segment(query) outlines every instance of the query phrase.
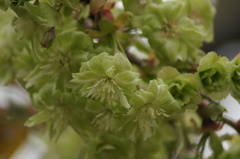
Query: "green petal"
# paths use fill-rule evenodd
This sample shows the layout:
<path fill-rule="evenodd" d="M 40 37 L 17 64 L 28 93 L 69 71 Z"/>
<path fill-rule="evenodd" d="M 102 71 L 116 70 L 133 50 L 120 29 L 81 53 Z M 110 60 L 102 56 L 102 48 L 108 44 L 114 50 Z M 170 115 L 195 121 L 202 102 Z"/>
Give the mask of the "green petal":
<path fill-rule="evenodd" d="M 167 113 L 169 113 L 176 112 L 180 110 L 180 106 L 179 104 L 173 97 L 166 87 L 160 87 L 159 91 L 160 93 L 158 95 L 157 99 L 155 99 L 154 104 L 158 107 L 162 109 Z"/>
<path fill-rule="evenodd" d="M 152 80 L 149 82 L 149 86 L 147 90 L 147 91 L 151 92 L 157 96 L 158 96 L 160 92 L 160 88 L 162 87 L 166 87 L 168 85 L 165 85 L 161 79 L 157 80 Z"/>
<path fill-rule="evenodd" d="M 147 90 L 155 95 L 155 99 L 151 101 L 156 107 L 156 109 L 160 108 L 164 111 L 168 111 L 166 112 L 168 113 L 175 111 L 179 111 L 180 110 L 180 106 L 179 105 L 175 100 L 171 94 L 168 90 L 168 86 L 167 85 L 163 83 L 163 81 L 159 79 L 160 80 L 154 80 L 150 81 L 150 82 L 149 86 Z"/>
<path fill-rule="evenodd" d="M 73 31 L 74 32 L 76 31 L 72 29 L 73 30 L 68 30 L 61 33 L 57 35 L 55 42 L 58 44 L 58 47 L 63 48 L 68 48 L 72 41 L 71 40 Z"/>
<path fill-rule="evenodd" d="M 77 6 L 79 5 L 79 0 L 62 0 L 61 3 L 62 1 L 63 5 L 74 10 L 77 10 Z"/>
<path fill-rule="evenodd" d="M 131 71 L 132 67 L 131 68 L 131 63 L 129 61 L 123 54 L 119 53 L 117 53 L 116 55 L 115 53 L 114 60 L 116 68 L 119 72 L 127 71 Z"/>
<path fill-rule="evenodd" d="M 78 31 L 74 32 L 73 31 L 71 39 L 65 39 L 71 41 L 71 46 L 70 44 L 69 49 L 74 50 L 83 50 L 87 51 L 91 50 L 92 46 L 93 43 L 91 38 L 86 34 L 82 32 Z"/>
<path fill-rule="evenodd" d="M 34 15 L 38 15 L 42 15 L 43 19 L 46 19 L 48 22 L 48 26 L 53 27 L 61 24 L 61 19 L 62 17 L 60 13 L 55 9 L 48 4 L 43 2 L 44 3 L 40 3 L 41 14 L 40 14 L 39 13 Z"/>
<path fill-rule="evenodd" d="M 85 71 L 81 73 L 72 73 L 73 78 L 75 79 L 74 82 L 77 83 L 84 83 L 96 81 L 96 80 L 100 77 L 92 72 L 88 71 Z"/>
<path fill-rule="evenodd" d="M 114 78 L 117 84 L 122 88 L 123 88 L 124 92 L 129 93 L 133 91 L 136 87 L 136 86 L 140 81 L 141 80 L 137 77 L 139 77 L 139 73 L 129 71 L 123 72 L 118 74 L 114 76 Z"/>
<path fill-rule="evenodd" d="M 102 62 L 103 72 L 105 72 L 105 73 L 108 77 L 113 78 L 113 77 L 116 73 L 116 69 L 115 64 L 112 57 L 108 57 L 104 59 L 103 60 Z"/>
<path fill-rule="evenodd" d="M 151 103 L 154 99 L 155 98 L 153 93 L 142 90 L 137 91 L 139 92 L 134 93 L 132 97 L 129 102 L 131 105 L 137 108 L 143 106 L 145 104 Z"/>
<path fill-rule="evenodd" d="M 160 78 L 165 82 L 170 80 L 174 78 L 180 74 L 176 68 L 172 67 L 164 67 L 159 71 L 158 76 L 158 78 Z"/>
<path fill-rule="evenodd" d="M 31 127 L 47 121 L 51 118 L 51 112 L 50 112 L 46 110 L 42 111 L 35 115 L 29 118 L 24 124 L 26 126 Z"/>
<path fill-rule="evenodd" d="M 105 73 L 105 71 L 103 65 L 103 59 L 107 57 L 108 56 L 107 53 L 103 53 L 99 55 L 92 58 L 92 59 L 87 62 L 87 64 L 91 71 L 95 73 L 96 74 L 100 75 L 104 75 Z M 85 70 L 81 70 L 79 71 L 83 71 Z"/>
<path fill-rule="evenodd" d="M 100 103 L 96 101 L 90 100 L 88 100 L 86 106 L 86 110 L 87 110 L 93 113 L 99 113 L 103 111 L 105 109 L 103 105 Z"/>

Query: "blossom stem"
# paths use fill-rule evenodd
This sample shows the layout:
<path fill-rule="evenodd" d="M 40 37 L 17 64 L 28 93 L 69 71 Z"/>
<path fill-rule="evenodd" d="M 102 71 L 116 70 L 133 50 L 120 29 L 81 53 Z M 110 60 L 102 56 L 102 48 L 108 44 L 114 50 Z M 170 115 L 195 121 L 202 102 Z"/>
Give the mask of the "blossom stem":
<path fill-rule="evenodd" d="M 206 99 L 210 102 L 219 104 L 219 102 L 214 100 L 206 95 L 202 93 L 201 92 L 202 97 Z"/>
<path fill-rule="evenodd" d="M 117 40 L 116 41 L 120 51 L 124 54 L 126 55 L 125 51 L 122 46 L 120 42 Z"/>
<path fill-rule="evenodd" d="M 204 133 L 201 138 L 198 144 L 197 148 L 197 152 L 195 158 L 195 159 L 202 158 L 206 143 L 208 136 L 209 138 L 209 133 Z"/>

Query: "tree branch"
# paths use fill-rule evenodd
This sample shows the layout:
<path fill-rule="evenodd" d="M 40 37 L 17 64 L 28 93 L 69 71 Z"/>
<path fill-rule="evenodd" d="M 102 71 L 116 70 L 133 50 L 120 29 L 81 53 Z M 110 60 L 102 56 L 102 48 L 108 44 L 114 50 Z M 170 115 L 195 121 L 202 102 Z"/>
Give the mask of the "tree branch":
<path fill-rule="evenodd" d="M 240 125 L 233 121 L 225 117 L 222 117 L 222 121 L 230 126 L 234 129 L 240 134 Z"/>

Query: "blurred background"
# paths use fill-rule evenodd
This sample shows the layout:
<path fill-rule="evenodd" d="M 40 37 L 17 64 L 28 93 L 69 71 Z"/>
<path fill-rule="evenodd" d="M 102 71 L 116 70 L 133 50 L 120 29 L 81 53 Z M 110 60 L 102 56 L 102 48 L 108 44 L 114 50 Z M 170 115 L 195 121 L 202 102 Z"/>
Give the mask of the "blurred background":
<path fill-rule="evenodd" d="M 239 0 L 230 0 L 232 1 L 226 0 L 212 0 L 215 5 L 217 9 L 217 15 L 216 13 L 214 24 L 215 22 L 214 29 L 214 42 L 208 44 L 204 44 L 202 49 L 206 52 L 212 51 L 216 51 L 219 55 L 227 56 L 230 60 L 236 56 L 240 51 L 240 14 L 239 10 L 240 2 Z"/>
<path fill-rule="evenodd" d="M 24 123 L 28 117 L 37 112 L 31 105 L 31 102 L 27 93 L 17 82 L 7 87 L 0 85 L 0 159 L 10 158 L 11 159 L 58 159 L 67 158 L 72 159 L 77 158 L 77 153 L 81 145 L 81 139 L 76 135 L 74 131 L 69 128 L 62 136 L 57 143 L 49 142 L 47 137 L 43 135 L 42 131 L 38 131 L 45 125 L 41 125 L 30 129 L 23 126 Z M 218 10 L 215 19 L 214 35 L 215 34 L 214 42 L 208 44 L 204 44 L 202 48 L 205 52 L 214 51 L 223 56 L 227 56 L 231 61 L 240 51 L 240 14 L 239 10 L 240 2 L 239 0 L 212 0 Z M 223 115 L 237 122 L 240 118 L 240 105 L 230 96 L 229 96 L 221 102 L 223 106 L 225 106 L 228 111 Z M 222 135 L 227 133 L 232 134 L 237 133 L 233 129 L 226 125 L 224 125 L 223 129 L 218 132 L 218 135 Z M 211 154 L 211 150 L 207 148 L 204 153 L 205 157 L 209 156 Z M 229 145 L 226 141 L 223 148 L 228 149 Z M 117 5 L 121 8 L 121 3 Z"/>

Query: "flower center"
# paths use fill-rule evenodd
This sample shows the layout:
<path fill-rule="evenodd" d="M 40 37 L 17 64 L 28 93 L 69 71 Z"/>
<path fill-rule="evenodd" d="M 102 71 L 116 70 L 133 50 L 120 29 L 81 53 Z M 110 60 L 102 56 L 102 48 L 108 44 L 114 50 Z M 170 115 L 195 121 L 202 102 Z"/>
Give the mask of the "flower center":
<path fill-rule="evenodd" d="M 120 90 L 121 92 L 122 90 L 117 84 L 114 80 L 115 79 L 107 78 L 103 78 L 99 80 L 92 86 L 87 88 L 90 91 L 87 93 L 87 97 L 90 97 L 94 99 L 100 99 L 100 102 L 103 102 L 105 99 L 110 102 L 110 101 L 114 101 L 116 97 L 116 94 L 118 94 Z"/>
<path fill-rule="evenodd" d="M 206 89 L 213 90 L 219 90 L 220 84 L 219 84 L 221 80 L 221 76 L 219 72 L 214 70 L 209 70 L 211 71 L 207 71 L 200 73 L 200 75 L 202 78 L 203 84 L 208 88 Z"/>
<path fill-rule="evenodd" d="M 161 32 L 162 30 L 161 36 L 170 37 L 174 37 L 178 35 L 177 32 L 176 28 L 174 27 L 178 24 L 174 21 L 170 21 L 166 22 L 163 26 Z"/>

